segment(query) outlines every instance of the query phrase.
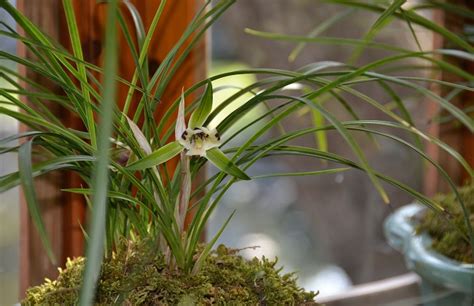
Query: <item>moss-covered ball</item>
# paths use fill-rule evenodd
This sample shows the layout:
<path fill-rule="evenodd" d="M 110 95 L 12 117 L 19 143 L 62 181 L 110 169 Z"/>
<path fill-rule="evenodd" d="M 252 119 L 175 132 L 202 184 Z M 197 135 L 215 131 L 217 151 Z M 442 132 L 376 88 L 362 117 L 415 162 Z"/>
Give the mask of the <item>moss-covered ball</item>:
<path fill-rule="evenodd" d="M 474 263 L 468 232 L 462 208 L 454 193 L 444 195 L 440 195 L 435 198 L 448 213 L 447 215 L 442 215 L 430 210 L 421 218 L 420 223 L 417 229 L 418 232 L 427 232 L 433 238 L 433 249 L 450 258 L 467 263 Z M 459 193 L 465 205 L 472 227 L 474 227 L 474 182 L 469 185 L 458 189 Z"/>
<path fill-rule="evenodd" d="M 118 248 L 111 258 L 107 258 L 103 264 L 96 297 L 96 305 L 285 305 L 317 305 L 314 301 L 316 294 L 312 292 L 306 292 L 296 285 L 296 278 L 294 274 L 280 274 L 280 269 L 276 269 L 276 262 L 265 258 L 247 261 L 238 255 L 238 251 L 221 246 L 210 256 L 200 272 L 195 275 L 186 275 L 175 269 L 170 270 L 166 264 L 163 255 L 158 252 L 148 243 L 136 243 L 128 242 Z M 58 277 L 55 281 L 47 280 L 44 284 L 28 289 L 23 305 L 73 305 L 77 303 L 85 261 L 84 257 L 67 261 L 65 269 L 61 269 Z"/>

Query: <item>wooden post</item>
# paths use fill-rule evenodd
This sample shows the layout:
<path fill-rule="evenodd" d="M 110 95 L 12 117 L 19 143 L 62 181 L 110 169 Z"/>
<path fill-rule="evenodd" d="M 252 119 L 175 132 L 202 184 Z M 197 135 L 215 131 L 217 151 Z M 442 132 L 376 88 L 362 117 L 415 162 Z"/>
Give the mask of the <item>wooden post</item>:
<path fill-rule="evenodd" d="M 429 130 L 430 134 L 439 138 L 462 154 L 472 168 L 474 165 L 474 135 L 465 127 L 453 119 L 451 122 L 440 124 L 433 123 Z M 461 165 L 448 154 L 435 145 L 429 143 L 428 148 L 428 154 L 442 166 L 458 185 L 462 185 L 468 179 L 468 175 Z M 440 176 L 434 167 L 429 167 L 425 173 L 424 189 L 427 194 L 431 196 L 438 192 L 446 192 L 450 190 L 448 185 Z M 435 14 L 435 21 L 450 30 L 456 33 L 461 33 L 468 21 L 460 16 L 438 11 Z M 474 95 L 470 92 L 465 92 L 450 101 L 462 109 L 474 105 Z M 474 74 L 474 65 L 470 62 L 466 60 L 450 58 L 450 63 Z M 442 72 L 436 77 L 442 80 L 452 82 L 459 81 L 459 77 L 455 76 L 446 72 Z M 464 6 L 472 11 L 474 8 L 474 3 L 469 0 L 449 0 L 454 4 Z M 440 107 L 431 103 L 427 110 L 431 119 L 440 114 Z M 440 36 L 435 35 L 433 45 L 435 49 L 446 47 L 449 48 Z M 435 90 L 440 94 L 447 94 L 437 84 Z M 441 112 L 442 116 L 447 114 L 445 112 Z"/>
<path fill-rule="evenodd" d="M 52 276 L 57 272 L 56 268 L 50 262 L 41 244 L 39 236 L 34 227 L 30 219 L 28 209 L 22 194 L 20 194 L 20 217 L 21 221 L 20 230 L 20 291 L 21 297 L 24 293 L 25 289 L 31 285 L 44 281 L 44 277 Z M 63 174 L 55 173 L 39 178 L 35 181 L 37 188 L 37 195 L 47 231 L 51 240 L 54 253 L 61 254 L 61 243 L 63 239 L 62 224 L 62 220 L 61 216 L 62 212 L 61 205 L 63 201 L 63 196 L 59 190 L 63 186 L 64 176 Z M 36 1 L 34 4 L 26 0 L 17 2 L 18 8 L 35 23 L 47 31 L 51 37 L 57 38 L 59 34 L 58 11 L 58 5 L 59 1 Z M 51 82 L 39 77 L 30 71 L 26 71 L 23 66 L 18 66 L 19 72 L 31 79 L 45 86 L 52 87 Z M 23 44 L 19 44 L 18 52 L 19 56 L 29 58 L 34 57 L 24 48 Z M 58 113 L 59 109 L 54 105 L 50 105 L 53 112 Z M 20 129 L 24 131 L 25 127 L 20 125 Z M 23 84 L 26 88 L 28 84 Z"/>
<path fill-rule="evenodd" d="M 42 211 L 48 231 L 52 238 L 53 247 L 62 265 L 67 257 L 83 255 L 84 247 L 82 231 L 79 224 L 84 224 L 86 211 L 81 197 L 60 193 L 61 182 L 67 182 L 66 186 L 80 186 L 80 179 L 68 173 L 64 178 L 55 176 L 49 176 L 35 182 L 42 187 L 38 191 L 44 190 L 44 185 L 49 188 L 41 198 Z M 151 43 L 149 55 L 151 74 L 157 69 L 167 53 L 179 39 L 196 12 L 204 4 L 203 0 L 168 0 Z M 27 287 L 43 282 L 44 277 L 54 278 L 57 274 L 56 268 L 48 260 L 30 221 L 24 200 L 22 198 L 21 225 L 21 279 L 20 290 L 22 297 Z M 74 4 L 85 60 L 101 66 L 105 18 L 105 4 L 97 4 L 97 0 L 74 0 Z M 35 23 L 40 25 L 43 30 L 56 39 L 63 45 L 70 50 L 70 42 L 60 0 L 41 0 L 36 1 L 18 0 L 18 7 Z M 203 40 L 187 57 L 166 90 L 162 99 L 161 105 L 156 114 L 157 121 L 166 109 L 180 94 L 183 87 L 187 88 L 206 77 L 206 44 Z M 135 65 L 123 36 L 119 36 L 119 75 L 127 80 L 131 80 Z M 160 0 L 132 0 L 142 17 L 147 30 L 160 3 Z M 122 105 L 127 92 L 126 86 L 118 86 L 118 104 Z M 65 114 L 65 119 L 73 128 L 80 128 L 80 123 L 72 116 Z M 134 33 L 133 23 L 130 15 L 123 9 L 130 32 Z M 29 57 L 25 49 L 19 49 L 20 56 Z M 31 72 L 21 71 L 29 76 Z"/>

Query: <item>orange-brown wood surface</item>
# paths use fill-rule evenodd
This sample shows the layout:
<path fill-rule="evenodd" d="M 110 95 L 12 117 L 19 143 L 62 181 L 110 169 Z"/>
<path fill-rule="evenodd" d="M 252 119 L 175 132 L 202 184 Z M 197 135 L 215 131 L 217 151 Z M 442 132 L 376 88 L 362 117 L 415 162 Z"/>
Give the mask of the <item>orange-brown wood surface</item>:
<path fill-rule="evenodd" d="M 52 265 L 47 257 L 41 244 L 39 236 L 29 218 L 27 206 L 21 194 L 20 195 L 20 216 L 21 220 L 20 233 L 20 291 L 22 296 L 25 289 L 31 284 L 36 284 L 42 282 L 45 276 L 53 275 L 57 272 L 56 268 Z M 37 188 L 37 196 L 43 216 L 46 228 L 52 242 L 53 250 L 56 255 L 62 254 L 61 243 L 64 238 L 62 228 L 62 204 L 64 200 L 63 196 L 59 191 L 65 180 L 64 175 L 56 173 L 40 177 L 35 181 Z M 56 38 L 59 36 L 58 6 L 58 1 L 37 1 L 39 2 L 45 2 L 40 5 L 30 5 L 31 1 L 18 1 L 17 5 L 31 20 L 47 31 L 50 36 Z M 21 73 L 43 85 L 53 88 L 50 82 L 41 78 L 19 66 L 18 68 Z M 20 43 L 18 51 L 19 55 L 25 57 L 33 57 Z M 52 112 L 59 113 L 61 110 L 51 104 Z M 25 129 L 22 125 L 19 129 Z"/>
<path fill-rule="evenodd" d="M 433 166 L 430 165 L 426 167 L 424 175 L 423 188 L 425 193 L 432 196 L 438 192 L 439 176 L 437 169 Z M 434 161 L 439 161 L 440 151 L 438 146 L 432 143 L 426 143 L 426 149 L 427 153 Z M 426 108 L 427 118 L 433 118 L 437 116 L 440 110 L 440 106 L 435 103 L 430 103 Z M 438 137 L 440 134 L 440 125 L 433 122 L 428 126 L 428 134 Z M 443 47 L 443 38 L 439 35 L 434 35 L 433 40 L 433 49 L 438 49 Z M 444 24 L 444 15 L 440 10 L 434 13 L 434 20 L 439 24 L 443 26 Z M 430 89 L 440 93 L 441 90 L 439 84 L 432 84 Z M 442 74 L 438 72 L 433 77 L 437 79 L 441 79 Z"/>
<path fill-rule="evenodd" d="M 80 186 L 81 182 L 77 176 L 70 174 L 56 174 L 37 181 L 38 191 L 47 228 L 51 236 L 54 250 L 62 265 L 67 257 L 82 255 L 84 250 L 83 234 L 79 224 L 84 224 L 86 215 L 85 205 L 81 197 L 70 194 L 59 193 L 59 189 L 68 186 Z M 187 0 L 168 0 L 152 41 L 149 54 L 150 75 L 156 70 L 168 52 L 178 40 L 192 18 L 205 1 Z M 48 260 L 29 218 L 25 203 L 22 198 L 21 267 L 21 281 L 20 288 L 22 297 L 26 287 L 40 283 L 47 277 L 55 277 L 57 270 Z M 97 4 L 95 0 L 75 0 L 73 3 L 77 19 L 85 60 L 100 66 L 103 60 L 102 52 L 105 20 L 105 4 Z M 206 76 L 206 45 L 204 39 L 187 57 L 166 89 L 155 116 L 156 120 L 159 120 L 169 104 L 179 97 L 182 88 L 187 88 Z M 60 43 L 70 50 L 70 42 L 60 0 L 39 0 L 35 1 L 19 0 L 18 7 L 47 33 L 60 41 Z M 135 68 L 133 59 L 123 35 L 119 34 L 119 75 L 130 81 Z M 147 31 L 161 0 L 133 0 L 129 2 L 134 4 L 140 13 Z M 82 128 L 77 118 L 59 109 L 55 111 L 61 114 L 69 126 L 76 128 Z M 127 92 L 127 86 L 119 85 L 117 104 L 123 106 Z M 122 7 L 123 12 L 131 33 L 135 32 L 131 15 Z M 21 47 L 19 51 L 21 56 L 31 56 Z M 135 106 L 140 97 L 136 94 L 133 101 Z M 30 72 L 22 71 L 29 76 L 34 77 Z"/>

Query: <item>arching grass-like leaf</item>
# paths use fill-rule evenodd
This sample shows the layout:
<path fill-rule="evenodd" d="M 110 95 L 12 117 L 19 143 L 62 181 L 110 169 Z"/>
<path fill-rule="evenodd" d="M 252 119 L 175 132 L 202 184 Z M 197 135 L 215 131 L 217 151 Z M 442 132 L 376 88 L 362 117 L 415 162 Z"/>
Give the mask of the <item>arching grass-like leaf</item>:
<path fill-rule="evenodd" d="M 85 100 L 84 104 L 86 117 L 86 123 L 89 134 L 91 138 L 91 143 L 94 148 L 97 144 L 95 124 L 94 119 L 93 110 L 91 106 L 91 98 L 89 90 L 89 86 L 87 86 L 87 79 L 86 69 L 84 65 L 82 64 L 83 56 L 82 48 L 79 33 L 77 22 L 72 4 L 72 0 L 64 0 L 63 4 L 72 48 L 74 56 L 75 56 L 80 60 L 76 63 L 78 72 L 83 80 L 85 80 L 86 82 L 81 82 L 82 95 Z"/>
<path fill-rule="evenodd" d="M 320 170 L 313 171 L 293 172 L 273 173 L 254 176 L 250 177 L 253 179 L 271 178 L 275 177 L 279 177 L 308 176 L 320 175 L 337 173 L 346 171 L 352 169 L 350 168 L 347 167 L 343 168 L 336 168 Z"/>
<path fill-rule="evenodd" d="M 23 191 L 30 215 L 35 226 L 38 231 L 40 238 L 49 258 L 53 264 L 56 264 L 56 258 L 53 252 L 51 243 L 46 230 L 41 214 L 37 200 L 35 188 L 33 183 L 32 162 L 32 140 L 31 140 L 24 143 L 20 148 L 18 153 L 19 155 L 19 174 Z"/>
<path fill-rule="evenodd" d="M 213 92 L 212 83 L 209 81 L 206 87 L 205 91 L 197 108 L 191 115 L 189 122 L 189 128 L 201 127 L 204 123 L 209 115 L 212 109 L 213 101 Z"/>
<path fill-rule="evenodd" d="M 368 42 L 374 39 L 378 32 L 383 29 L 386 25 L 390 23 L 390 21 L 393 17 L 394 13 L 401 8 L 401 6 L 408 0 L 394 0 L 377 19 L 368 32 L 364 37 L 364 41 Z M 349 63 L 355 63 L 365 49 L 365 45 L 359 45 L 353 53 L 350 59 L 349 58 Z"/>
<path fill-rule="evenodd" d="M 250 180 L 250 177 L 246 173 L 241 170 L 230 160 L 226 156 L 219 148 L 214 148 L 206 151 L 206 158 L 219 169 L 228 174 L 240 179 L 245 180 Z"/>
<path fill-rule="evenodd" d="M 184 150 L 184 147 L 176 141 L 169 143 L 148 155 L 143 158 L 138 160 L 135 162 L 130 164 L 126 169 L 133 171 L 146 169 L 157 166 L 164 163 L 180 153 L 180 152 Z"/>
<path fill-rule="evenodd" d="M 412 23 L 416 24 L 441 35 L 449 41 L 453 42 L 467 51 L 474 52 L 474 48 L 464 39 L 458 35 L 449 30 L 433 21 L 413 11 L 405 11 L 405 15 L 400 12 L 393 12 L 392 16 L 399 18 L 403 20 L 409 18 Z M 347 7 L 353 7 L 369 11 L 381 13 L 385 11 L 385 7 L 379 5 L 366 2 L 350 0 L 321 0 L 327 3 L 343 5 Z"/>
<path fill-rule="evenodd" d="M 100 274 L 104 251 L 104 240 L 106 236 L 107 212 L 107 197 L 109 186 L 109 180 L 108 176 L 109 168 L 109 156 L 110 138 L 112 134 L 113 126 L 113 111 L 116 98 L 116 84 L 115 77 L 117 70 L 117 31 L 116 27 L 117 13 L 117 0 L 111 0 L 107 10 L 105 48 L 104 81 L 104 89 L 103 98 L 101 101 L 100 112 L 101 128 L 98 135 L 97 144 L 97 161 L 93 171 L 92 182 L 92 187 L 94 191 L 92 198 L 92 208 L 90 224 L 88 231 L 90 235 L 86 252 L 87 261 L 84 270 L 82 286 L 80 292 L 79 305 L 86 306 L 93 304 L 96 285 Z"/>
<path fill-rule="evenodd" d="M 319 35 L 337 23 L 356 11 L 353 9 L 349 9 L 332 16 L 317 25 L 307 36 L 310 37 L 314 37 Z M 293 62 L 297 57 L 303 49 L 307 43 L 305 42 L 301 42 L 293 49 L 288 57 L 289 62 Z"/>

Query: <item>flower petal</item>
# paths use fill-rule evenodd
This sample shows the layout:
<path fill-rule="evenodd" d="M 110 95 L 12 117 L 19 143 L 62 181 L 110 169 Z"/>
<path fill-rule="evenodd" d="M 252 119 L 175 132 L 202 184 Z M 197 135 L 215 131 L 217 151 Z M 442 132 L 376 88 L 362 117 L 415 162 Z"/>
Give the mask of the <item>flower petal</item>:
<path fill-rule="evenodd" d="M 140 129 L 129 117 L 124 114 L 131 129 L 133 135 L 142 149 L 143 149 L 146 154 L 148 155 L 152 153 L 152 149 L 148 141 Z"/>
<path fill-rule="evenodd" d="M 186 130 L 185 115 L 185 105 L 184 90 L 183 88 L 180 101 L 179 106 L 176 123 L 175 132 L 175 139 L 179 141 Z"/>
<path fill-rule="evenodd" d="M 206 151 L 213 148 L 220 146 L 220 138 L 216 130 L 214 129 L 211 130 L 205 127 L 197 127 L 193 129 L 188 128 L 179 136 L 177 141 L 186 149 L 186 155 L 191 156 L 197 155 L 198 156 L 205 156 Z"/>

